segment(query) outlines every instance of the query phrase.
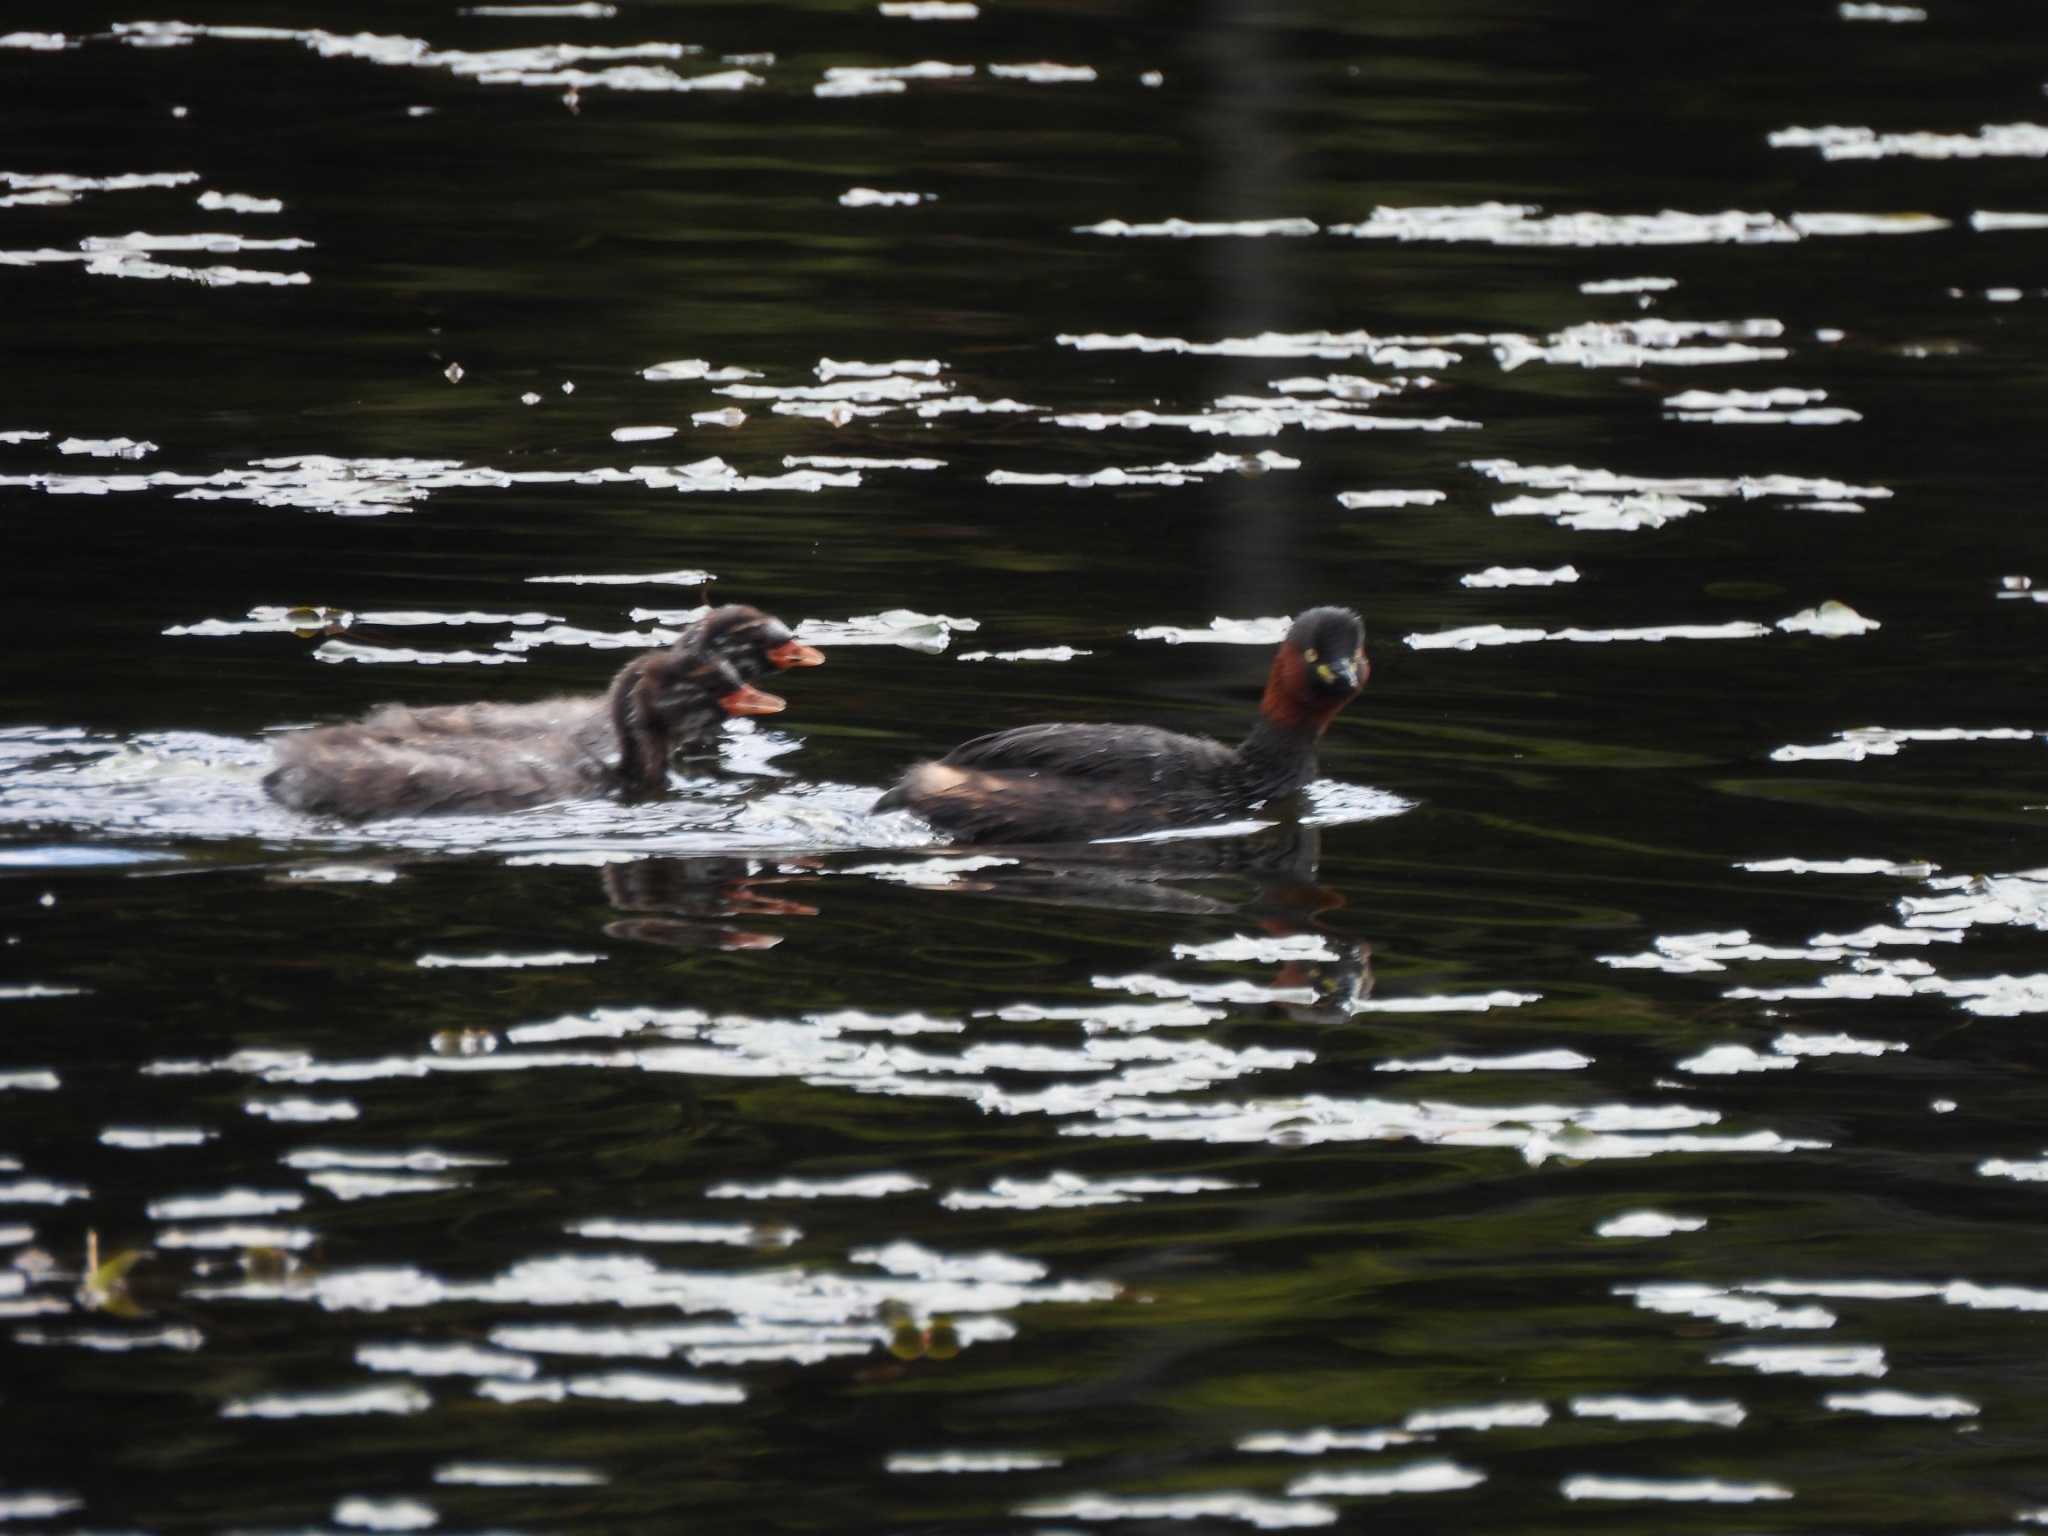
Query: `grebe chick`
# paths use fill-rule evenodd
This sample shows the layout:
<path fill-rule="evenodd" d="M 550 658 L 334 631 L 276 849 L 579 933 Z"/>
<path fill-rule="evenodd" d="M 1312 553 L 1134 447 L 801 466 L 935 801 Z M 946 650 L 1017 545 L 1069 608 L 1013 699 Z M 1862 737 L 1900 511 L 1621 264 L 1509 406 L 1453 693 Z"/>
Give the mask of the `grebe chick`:
<path fill-rule="evenodd" d="M 273 799 L 294 810 L 355 820 L 465 812 L 505 812 L 572 798 L 613 795 L 628 803 L 661 796 L 679 732 L 705 716 L 769 714 L 784 709 L 784 700 L 744 683 L 730 662 L 686 641 L 671 648 L 642 654 L 622 667 L 606 694 L 508 706 L 480 704 L 417 712 L 386 706 L 360 722 L 293 733 L 277 740 L 277 765 L 262 782 Z M 418 716 L 436 717 L 430 725 L 415 726 Z"/>
<path fill-rule="evenodd" d="M 1238 747 L 1146 726 L 1103 724 L 1043 724 L 1012 729 L 970 740 L 937 760 L 917 763 L 876 803 L 876 810 L 907 809 L 962 841 L 983 843 L 1073 841 L 1129 835 L 1232 817 L 1304 787 L 1314 775 L 1316 745 L 1332 719 L 1362 690 L 1369 672 L 1362 621 L 1348 609 L 1319 606 L 1296 618 L 1274 656 L 1256 723 Z"/>
<path fill-rule="evenodd" d="M 604 705 L 604 695 L 564 696 L 528 704 L 476 704 L 417 708 L 401 705 L 382 706 L 365 717 L 363 727 L 415 737 L 434 735 L 511 740 L 576 728 Z M 750 605 L 730 604 L 712 609 L 689 625 L 674 642 L 674 649 L 693 649 L 728 664 L 741 683 L 752 684 L 778 670 L 823 665 L 824 653 L 796 639 L 783 621 Z M 680 710 L 671 727 L 672 753 L 686 755 L 713 749 L 728 712 L 721 710 L 717 699 L 707 691 L 693 708 Z"/>

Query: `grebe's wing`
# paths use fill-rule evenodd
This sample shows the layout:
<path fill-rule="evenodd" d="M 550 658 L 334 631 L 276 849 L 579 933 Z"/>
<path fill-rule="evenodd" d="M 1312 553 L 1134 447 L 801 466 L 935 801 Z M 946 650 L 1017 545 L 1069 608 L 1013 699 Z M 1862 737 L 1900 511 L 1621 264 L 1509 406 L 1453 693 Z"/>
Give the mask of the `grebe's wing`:
<path fill-rule="evenodd" d="M 1020 727 L 972 739 L 949 752 L 939 761 L 955 767 L 1044 773 L 1098 782 L 1172 783 L 1187 775 L 1209 772 L 1232 757 L 1231 750 L 1212 740 L 1136 725 L 1059 723 Z"/>

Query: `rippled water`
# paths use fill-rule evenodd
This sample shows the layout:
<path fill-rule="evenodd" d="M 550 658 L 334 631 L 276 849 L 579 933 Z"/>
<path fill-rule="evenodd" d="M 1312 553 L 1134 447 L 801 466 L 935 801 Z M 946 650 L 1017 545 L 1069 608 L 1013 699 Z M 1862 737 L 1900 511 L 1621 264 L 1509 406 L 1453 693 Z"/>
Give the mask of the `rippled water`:
<path fill-rule="evenodd" d="M 620 4 L 11 11 L 0 59 L 20 130 L 0 157 L 0 266 L 10 297 L 0 465 L 16 621 L 1 729 L 0 1522 L 61 1530 L 1236 1530 L 1389 1522 L 1405 1530 L 2005 1531 L 2048 1520 L 2037 1369 L 2047 1119 L 2032 1044 L 2048 995 L 2038 398 L 2048 17 L 1958 3 L 1630 13 L 1587 4 L 1012 10 L 955 3 L 696 7 Z M 761 603 L 831 656 L 661 801 L 341 828 L 265 800 L 266 736 L 378 704 L 589 691 L 712 599 Z M 870 801 L 906 762 L 983 729 L 1059 717 L 1241 732 L 1286 614 L 1325 601 L 1364 611 L 1374 672 L 1302 802 L 1202 835 L 1053 850 L 955 849 Z"/>

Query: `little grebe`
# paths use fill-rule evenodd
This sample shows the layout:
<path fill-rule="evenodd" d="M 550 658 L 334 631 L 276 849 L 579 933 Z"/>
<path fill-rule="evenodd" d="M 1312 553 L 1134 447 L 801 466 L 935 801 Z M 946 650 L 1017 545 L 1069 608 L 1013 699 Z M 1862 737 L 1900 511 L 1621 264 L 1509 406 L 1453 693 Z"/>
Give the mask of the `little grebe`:
<path fill-rule="evenodd" d="M 272 798 L 295 810 L 361 820 L 392 816 L 515 810 L 563 799 L 611 794 L 627 802 L 656 798 L 665 790 L 671 757 L 708 739 L 724 716 L 778 713 L 785 701 L 752 687 L 743 673 L 761 675 L 774 666 L 819 665 L 823 655 L 791 638 L 785 626 L 756 610 L 733 605 L 703 618 L 666 650 L 645 653 L 623 666 L 604 695 L 563 697 L 524 705 L 478 704 L 421 709 L 385 705 L 357 723 L 293 733 L 277 741 L 277 765 L 262 781 Z"/>
<path fill-rule="evenodd" d="M 606 703 L 603 695 L 560 697 L 528 704 L 477 704 L 415 708 L 403 705 L 383 705 L 362 720 L 363 727 L 416 737 L 429 735 L 510 740 L 578 728 Z M 749 605 L 731 604 L 712 609 L 685 629 L 673 648 L 699 650 L 729 664 L 741 683 L 751 684 L 777 670 L 823 665 L 824 654 L 795 638 L 781 620 Z M 712 747 L 727 715 L 709 691 L 692 707 L 684 707 L 671 722 L 671 752 L 682 756 Z"/>
<path fill-rule="evenodd" d="M 1255 726 L 1238 747 L 1142 725 L 1048 724 L 1017 728 L 969 740 L 940 759 L 916 764 L 877 803 L 876 809 L 910 809 L 937 828 L 968 842 L 1074 841 L 1127 835 L 1226 818 L 1300 789 L 1313 777 L 1315 745 L 1333 717 L 1362 690 L 1369 672 L 1361 620 L 1350 610 L 1320 606 L 1297 617 L 1274 657 Z"/>

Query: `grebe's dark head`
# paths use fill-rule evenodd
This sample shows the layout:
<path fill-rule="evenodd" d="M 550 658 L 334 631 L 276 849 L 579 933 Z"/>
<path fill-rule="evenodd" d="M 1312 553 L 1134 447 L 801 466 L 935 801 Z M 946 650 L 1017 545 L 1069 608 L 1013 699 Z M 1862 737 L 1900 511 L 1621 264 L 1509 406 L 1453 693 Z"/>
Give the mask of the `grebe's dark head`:
<path fill-rule="evenodd" d="M 756 715 L 778 713 L 786 707 L 784 699 L 751 686 L 732 662 L 704 648 L 680 645 L 648 657 L 633 688 L 636 706 L 648 720 L 671 726 L 700 710 L 712 707 L 728 715 Z"/>
<path fill-rule="evenodd" d="M 622 796 L 628 801 L 658 797 L 665 787 L 669 757 L 678 744 L 715 730 L 720 715 L 757 715 L 777 713 L 785 707 L 785 700 L 757 689 L 742 678 L 733 664 L 686 640 L 668 649 L 636 657 L 615 677 L 610 696 L 611 716 L 620 754 L 619 778 Z"/>
<path fill-rule="evenodd" d="M 729 604 L 714 609 L 700 619 L 680 644 L 693 644 L 731 665 L 743 681 L 751 681 L 775 670 L 823 665 L 824 653 L 796 639 L 787 626 L 774 616 L 745 604 Z"/>
<path fill-rule="evenodd" d="M 1306 689 L 1321 697 L 1348 700 L 1362 690 L 1370 671 L 1364 648 L 1364 626 L 1359 616 L 1352 610 L 1335 607 L 1319 607 L 1305 611 L 1293 623 L 1283 644 L 1298 654 L 1304 667 Z"/>
<path fill-rule="evenodd" d="M 1362 691 L 1371 669 L 1364 651 L 1364 626 L 1356 612 L 1340 607 L 1319 607 L 1305 611 L 1294 620 L 1274 659 L 1261 708 L 1270 723 L 1286 729 L 1308 727 L 1320 734 L 1333 716 Z"/>

